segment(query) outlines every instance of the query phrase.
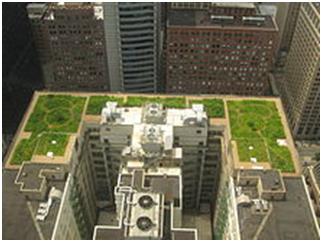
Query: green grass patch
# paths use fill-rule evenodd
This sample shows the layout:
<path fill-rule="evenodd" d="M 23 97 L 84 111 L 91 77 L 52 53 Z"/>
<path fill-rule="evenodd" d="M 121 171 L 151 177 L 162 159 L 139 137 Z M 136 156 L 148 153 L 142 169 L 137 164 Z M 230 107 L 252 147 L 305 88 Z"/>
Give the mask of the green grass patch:
<path fill-rule="evenodd" d="M 193 104 L 203 104 L 207 113 L 209 117 L 213 118 L 224 118 L 225 114 L 224 109 L 224 103 L 222 99 L 204 99 L 202 100 L 190 100 L 190 106 Z"/>
<path fill-rule="evenodd" d="M 25 131 L 36 133 L 40 133 L 45 131 L 58 132 L 69 132 L 73 133 L 77 131 L 79 124 L 81 120 L 81 116 L 86 99 L 87 98 L 62 95 L 42 95 L 44 96 L 39 96 L 38 100 L 25 128 Z"/>
<path fill-rule="evenodd" d="M 284 172 L 295 172 L 295 168 L 293 163 L 292 160 L 291 154 L 288 148 L 284 146 L 280 146 L 275 143 L 270 143 L 268 149 L 270 157 L 270 162 L 271 160 L 272 167 L 282 170 Z"/>
<path fill-rule="evenodd" d="M 33 154 L 40 155 L 46 155 L 50 151 L 54 153 L 54 156 L 64 156 L 65 149 L 69 139 L 69 135 L 65 134 L 51 133 L 42 133 L 44 134 L 33 135 L 28 139 L 22 139 L 18 144 L 16 148 L 12 158 L 11 157 L 10 163 L 16 165 L 21 165 L 25 161 L 30 161 Z M 52 141 L 57 141 L 54 145 Z"/>
<path fill-rule="evenodd" d="M 142 106 L 147 103 L 154 103 L 154 102 L 158 103 L 162 103 L 165 108 L 186 108 L 186 102 L 185 98 L 181 97 L 170 97 L 166 98 L 154 97 L 144 97 L 128 96 L 127 99 L 127 103 L 126 101 L 125 106 L 130 107 L 138 107 Z"/>
<path fill-rule="evenodd" d="M 261 139 L 236 139 L 237 144 L 238 148 L 239 157 L 240 161 L 250 162 L 252 157 L 256 157 L 258 162 L 265 162 L 269 161 L 268 155 L 264 141 Z"/>
<path fill-rule="evenodd" d="M 88 108 L 87 106 L 86 114 L 91 115 L 97 115 L 101 114 L 101 111 L 103 107 L 105 107 L 106 102 L 111 101 L 117 102 L 118 104 L 118 106 L 123 106 L 124 102 L 124 98 L 112 96 L 91 96 L 89 99 Z"/>
<path fill-rule="evenodd" d="M 29 139 L 22 139 L 17 145 L 10 162 L 11 164 L 20 165 L 24 161 L 30 161 L 33 154 L 46 155 L 48 151 L 54 152 L 54 155 L 63 155 L 69 138 L 69 133 L 73 133 L 77 132 L 85 102 L 87 98 L 64 95 L 40 95 L 28 120 L 24 131 L 30 132 L 32 133 Z M 52 138 L 56 139 L 56 145 L 52 144 L 51 142 Z"/>
<path fill-rule="evenodd" d="M 242 101 L 227 101 L 231 130 L 233 139 L 237 142 L 240 161 L 249 161 L 249 157 L 256 157 L 258 161 L 269 161 L 273 168 L 279 169 L 283 172 L 291 172 L 295 171 L 289 148 L 277 145 L 277 139 L 285 139 L 285 135 L 281 119 L 275 104 L 273 101 L 249 100 L 244 100 Z M 251 145 L 254 150 L 248 150 Z"/>
<path fill-rule="evenodd" d="M 53 152 L 55 157 L 56 156 L 62 156 L 64 155 L 66 146 L 68 142 L 69 137 L 70 136 L 66 134 L 48 133 L 43 133 L 39 138 L 37 148 L 35 151 L 35 154 L 40 155 L 45 155 L 49 152 Z"/>
<path fill-rule="evenodd" d="M 29 140 L 30 139 L 22 139 L 17 145 L 14 153 L 10 161 L 11 164 L 16 165 L 21 165 L 23 161 L 30 161 L 33 153 L 34 152 L 35 144 L 34 142 Z"/>

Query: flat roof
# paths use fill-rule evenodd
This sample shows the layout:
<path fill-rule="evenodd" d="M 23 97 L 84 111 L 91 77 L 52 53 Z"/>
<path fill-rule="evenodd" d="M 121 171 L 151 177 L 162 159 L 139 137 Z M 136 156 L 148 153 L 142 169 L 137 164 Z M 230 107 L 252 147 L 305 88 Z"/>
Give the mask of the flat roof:
<path fill-rule="evenodd" d="M 286 195 L 286 200 L 282 201 L 271 201 L 272 205 L 271 213 L 265 215 L 253 213 L 250 207 L 238 205 L 238 214 L 240 227 L 240 231 L 242 239 L 261 239 L 266 240 L 277 239 L 281 240 L 306 239 L 319 239 L 319 236 L 316 230 L 312 213 L 306 193 L 304 185 L 301 177 L 284 177 L 284 181 L 287 192 Z"/>
<path fill-rule="evenodd" d="M 254 3 L 246 2 L 215 2 L 217 3 L 212 3 L 212 6 L 224 7 L 237 8 L 255 8 L 255 4 Z"/>
<path fill-rule="evenodd" d="M 60 202 L 53 201 L 48 215 L 44 221 L 36 221 L 35 216 L 39 207 L 40 201 L 33 200 L 29 201 L 25 198 L 24 194 L 19 191 L 20 186 L 15 184 L 15 180 L 19 171 L 13 170 L 3 170 L 3 218 L 3 238 L 6 239 L 51 239 L 58 212 L 60 206 Z M 57 188 L 63 192 L 65 184 L 65 181 L 56 181 L 52 180 L 48 182 L 48 186 Z"/>
<path fill-rule="evenodd" d="M 39 190 L 45 177 L 47 171 L 48 172 L 63 172 L 63 168 L 61 165 L 57 164 L 45 164 L 37 163 L 35 164 L 26 162 L 21 168 L 18 174 L 16 179 L 16 183 L 18 183 L 21 185 L 21 189 L 28 190 Z"/>
<path fill-rule="evenodd" d="M 260 25 L 252 24 L 248 24 L 248 21 L 244 21 L 237 18 L 231 19 L 227 21 L 212 21 L 211 18 L 212 16 L 209 11 L 205 10 L 196 10 L 178 9 L 168 10 L 168 27 L 182 26 L 195 27 L 205 27 L 222 28 L 235 27 L 240 28 L 261 29 L 265 29 L 278 30 L 271 16 L 263 16 L 259 15 L 255 16 L 246 16 L 247 18 L 250 17 L 253 19 L 257 18 L 258 19 L 265 19 L 259 21 Z"/>
<path fill-rule="evenodd" d="M 2 198 L 3 202 L 2 209 L 2 225 L 3 239 L 7 240 L 12 239 L 25 239 L 29 240 L 36 239 L 36 240 L 40 239 L 39 234 L 35 226 L 29 209 L 27 203 L 23 194 L 19 192 L 19 186 L 14 184 L 14 181 L 18 172 L 19 171 L 13 170 L 4 170 L 2 173 Z"/>
<path fill-rule="evenodd" d="M 282 178 L 279 171 L 275 170 L 252 170 L 246 169 L 248 170 L 239 170 L 239 173 L 241 177 L 254 176 L 260 177 L 262 184 L 263 190 L 267 191 L 268 190 L 283 190 L 282 182 Z"/>
<path fill-rule="evenodd" d="M 112 97 L 122 99 L 126 102 L 128 97 L 147 98 L 170 99 L 171 101 L 174 99 L 183 99 L 186 107 L 190 106 L 190 103 L 195 100 L 218 99 L 222 100 L 225 114 L 225 117 L 213 118 L 209 117 L 209 121 L 211 125 L 228 126 L 230 125 L 227 106 L 227 101 L 259 100 L 270 101 L 274 102 L 277 108 L 278 114 L 280 115 L 285 134 L 286 135 L 287 145 L 295 165 L 297 173 L 299 173 L 299 167 L 296 149 L 295 148 L 280 99 L 275 97 L 248 97 L 228 95 L 165 95 L 135 94 L 104 93 L 82 92 L 77 93 L 69 92 L 48 92 L 43 91 L 39 92 L 35 92 L 33 97 L 16 133 L 12 143 L 11 144 L 5 157 L 5 168 L 12 169 L 18 169 L 21 165 L 14 165 L 10 163 L 10 161 L 18 145 L 22 139 L 30 138 L 31 133 L 25 131 L 25 127 L 37 104 L 39 97 L 44 96 L 60 96 L 83 97 L 85 103 L 81 115 L 77 131 L 69 137 L 69 141 L 66 147 L 64 156 L 51 158 L 44 155 L 42 156 L 33 154 L 31 158 L 30 162 L 38 162 L 52 164 L 64 164 L 68 163 L 75 140 L 80 131 L 80 126 L 83 121 L 91 123 L 100 123 L 100 111 L 95 114 L 87 114 L 86 110 L 89 108 L 89 100 L 93 97 Z M 253 169 L 254 167 L 261 166 L 265 168 L 270 169 L 269 163 L 261 162 L 255 163 L 255 165 L 249 162 L 239 162 L 237 153 L 233 158 L 234 165 L 237 168 Z M 228 131 L 228 138 L 232 139 L 230 131 Z M 105 106 L 104 100 L 101 104 L 101 109 Z"/>
<path fill-rule="evenodd" d="M 103 93 L 93 93 L 49 92 L 35 92 L 31 102 L 16 133 L 13 143 L 11 145 L 5 158 L 6 164 L 4 173 L 8 172 L 7 180 L 5 175 L 3 190 L 4 194 L 4 208 L 6 206 L 3 217 L 11 216 L 4 221 L 4 231 L 5 237 L 17 237 L 16 227 L 21 223 L 21 227 L 27 227 L 33 233 L 24 235 L 32 239 L 36 239 L 38 234 L 34 233 L 35 229 L 32 216 L 31 215 L 29 209 L 36 213 L 39 203 L 35 201 L 31 202 L 28 208 L 27 202 L 19 191 L 19 186 L 14 184 L 14 179 L 17 173 L 17 168 L 20 168 L 20 165 L 10 165 L 9 161 L 19 142 L 22 138 L 27 138 L 31 134 L 24 131 L 29 118 L 32 114 L 38 101 L 40 96 L 64 96 L 83 97 L 85 103 L 80 117 L 79 125 L 77 131 L 74 135 L 80 134 L 80 127 L 83 121 L 87 121 L 87 117 L 96 117 L 100 117 L 100 114 L 92 115 L 85 114 L 88 107 L 89 98 L 98 96 L 105 97 L 113 96 L 122 98 L 126 101 L 129 96 L 142 97 L 157 97 L 164 98 L 183 97 L 186 102 L 186 107 L 191 103 L 189 101 L 211 99 L 221 99 L 224 103 L 225 117 L 219 118 L 211 118 L 209 123 L 230 126 L 227 105 L 226 101 L 258 100 L 274 102 L 281 117 L 283 126 L 286 130 L 285 133 L 287 138 L 290 151 L 296 163 L 296 153 L 293 142 L 287 124 L 280 99 L 275 97 L 248 97 L 221 95 L 158 95 Z M 55 204 L 50 208 L 50 213 L 45 222 L 38 222 L 39 226 L 43 233 L 43 238 L 50 239 L 58 210 L 60 206 Z M 49 164 L 67 164 L 56 159 L 50 159 L 40 165 L 49 166 Z M 49 186 L 54 186 L 61 190 L 64 188 L 64 182 L 54 182 L 49 182 Z M 30 184 L 28 180 L 28 186 L 35 187 L 39 187 L 38 179 L 31 178 Z M 173 189 L 168 191 L 175 193 L 176 185 L 172 183 L 167 183 L 166 189 Z M 298 213 L 306 211 L 306 205 L 307 201 L 305 199 L 303 208 L 298 207 Z M 151 182 L 152 187 L 158 190 L 164 188 L 158 184 Z M 74 141 L 66 147 L 67 152 L 72 150 Z M 293 197 L 293 208 L 300 203 Z M 29 163 L 36 163 L 41 159 L 36 159 L 32 158 Z M 300 184 L 290 185 L 291 181 L 287 188 L 294 188 Z M 252 169 L 253 167 L 249 164 L 249 166 L 242 164 L 245 168 Z M 228 139 L 231 139 L 231 133 L 227 131 Z M 106 230 L 101 230 L 102 234 L 106 237 Z M 31 172 L 39 173 L 37 168 L 34 170 L 30 170 Z M 234 165 L 237 165 L 238 160 L 234 159 Z M 25 234 L 28 230 L 25 230 L 20 232 Z M 69 155 L 62 157 L 67 160 Z M 281 222 L 277 217 L 275 222 Z M 118 239 L 116 234 L 112 239 Z M 293 215 L 297 213 L 292 209 Z M 308 214 L 305 220 L 309 219 Z M 57 110 L 61 107 L 57 105 Z M 299 195 L 303 192 L 299 190 Z M 97 237 L 101 236 L 97 232 Z M 16 204 L 19 208 L 15 208 Z M 287 222 L 292 223 L 288 219 Z M 97 120 L 93 119 L 94 123 Z M 295 192 L 293 195 L 297 195 Z"/>
<path fill-rule="evenodd" d="M 197 240 L 197 237 L 195 231 L 182 231 L 178 230 L 176 231 L 172 231 L 173 240 Z"/>

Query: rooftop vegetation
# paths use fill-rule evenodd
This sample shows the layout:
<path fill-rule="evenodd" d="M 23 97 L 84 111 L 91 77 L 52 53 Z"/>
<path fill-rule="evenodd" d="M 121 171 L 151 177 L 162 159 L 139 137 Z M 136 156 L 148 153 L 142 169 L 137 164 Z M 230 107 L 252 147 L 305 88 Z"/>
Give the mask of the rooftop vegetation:
<path fill-rule="evenodd" d="M 22 164 L 23 161 L 27 161 L 31 160 L 35 145 L 34 141 L 30 141 L 29 139 L 22 139 L 17 145 L 12 157 L 10 161 L 10 163 L 14 165 L 18 165 Z"/>
<path fill-rule="evenodd" d="M 55 156 L 62 156 L 64 155 L 66 146 L 68 142 L 69 136 L 68 134 L 52 133 L 43 133 L 39 138 L 38 144 L 36 148 L 35 153 L 37 155 L 45 155 L 49 152 L 53 152 Z"/>
<path fill-rule="evenodd" d="M 120 97 L 110 96 L 92 96 L 89 98 L 89 102 L 87 107 L 86 114 L 91 115 L 98 115 L 100 114 L 103 107 L 105 107 L 106 102 L 110 101 L 114 101 L 118 103 L 118 106 L 123 106 L 124 102 L 124 98 Z"/>
<path fill-rule="evenodd" d="M 249 100 L 245 100 L 241 101 L 227 101 L 232 137 L 236 141 L 238 148 L 238 152 L 240 161 L 249 162 L 251 158 L 256 158 L 258 162 L 269 162 L 273 168 L 279 169 L 283 172 L 294 172 L 295 170 L 289 149 L 285 146 L 279 146 L 276 139 L 285 139 L 285 135 L 281 119 L 275 104 L 273 101 Z"/>
<path fill-rule="evenodd" d="M 205 108 L 205 110 L 210 118 L 224 118 L 225 114 L 224 109 L 224 103 L 222 99 L 206 99 L 198 100 L 194 99 L 196 100 L 190 100 L 189 102 L 191 107 L 192 104 L 203 104 Z"/>
<path fill-rule="evenodd" d="M 186 99 L 182 97 L 169 97 L 165 98 L 155 97 L 142 97 L 132 96 L 128 96 L 127 99 L 127 103 L 126 101 L 125 106 L 129 107 L 140 106 L 144 105 L 145 103 L 149 103 L 153 102 L 162 103 L 164 107 L 169 108 L 186 108 Z"/>
<path fill-rule="evenodd" d="M 28 139 L 23 139 L 18 143 L 14 153 L 10 162 L 12 164 L 18 165 L 25 161 L 30 161 L 33 154 L 45 155 L 49 152 L 53 152 L 55 156 L 60 156 L 64 155 L 66 145 L 68 141 L 69 134 L 77 132 L 86 98 L 63 95 L 43 95 L 38 97 L 37 102 L 28 120 L 24 131 L 33 133 Z"/>
<path fill-rule="evenodd" d="M 82 97 L 69 96 L 65 95 L 43 95 L 38 97 L 38 100 L 32 113 L 27 123 L 25 130 L 26 132 L 40 133 L 44 131 L 59 132 L 68 132 L 72 133 L 77 132 L 78 126 L 81 119 L 81 115 L 85 104 L 86 98 Z"/>

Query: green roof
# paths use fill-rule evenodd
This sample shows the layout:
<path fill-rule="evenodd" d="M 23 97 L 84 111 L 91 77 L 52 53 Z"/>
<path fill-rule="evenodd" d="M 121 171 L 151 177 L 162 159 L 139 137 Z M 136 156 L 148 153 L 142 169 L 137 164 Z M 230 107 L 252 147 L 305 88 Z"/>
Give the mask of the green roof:
<path fill-rule="evenodd" d="M 291 154 L 287 146 L 282 146 L 278 145 L 277 140 L 286 138 L 280 116 L 274 101 L 252 100 L 244 100 L 240 101 L 227 101 L 232 138 L 237 143 L 240 162 L 250 162 L 250 158 L 257 158 L 257 162 L 269 162 L 273 168 L 279 169 L 283 172 L 294 172 L 295 170 L 291 156 Z"/>
<path fill-rule="evenodd" d="M 25 161 L 30 161 L 33 154 L 42 155 L 46 155 L 47 152 L 52 152 L 56 156 L 63 156 L 68 140 L 69 134 L 77 132 L 83 110 L 85 104 L 86 98 L 82 97 L 77 97 L 69 95 L 39 95 L 34 108 L 26 124 L 24 131 L 31 132 L 31 136 L 29 138 L 20 140 L 10 161 L 11 164 L 18 165 Z"/>

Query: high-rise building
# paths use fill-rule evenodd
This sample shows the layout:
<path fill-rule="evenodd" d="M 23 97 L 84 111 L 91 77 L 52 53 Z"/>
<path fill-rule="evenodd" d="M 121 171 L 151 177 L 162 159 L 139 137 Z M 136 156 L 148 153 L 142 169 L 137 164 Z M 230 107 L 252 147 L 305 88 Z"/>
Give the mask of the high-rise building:
<path fill-rule="evenodd" d="M 117 108 L 110 106 L 104 111 L 107 113 L 112 112 L 116 119 L 115 121 L 103 121 L 103 125 L 92 126 L 85 132 L 89 135 L 88 144 L 89 148 L 94 147 L 92 151 L 96 161 L 94 164 L 100 170 L 97 175 L 107 172 L 108 181 L 101 181 L 101 178 L 97 178 L 97 194 L 99 201 L 107 200 L 113 203 L 113 187 L 117 185 L 118 174 L 118 170 L 121 163 L 119 161 L 124 153 L 124 149 L 128 143 L 136 146 L 141 139 L 144 152 L 157 152 L 163 149 L 165 153 L 163 153 L 164 157 L 170 152 L 172 147 L 181 147 L 181 149 L 173 149 L 177 153 L 181 152 L 184 157 L 182 172 L 183 196 L 183 205 L 185 209 L 197 208 L 201 208 L 209 210 L 208 204 L 212 201 L 215 181 L 215 167 L 212 172 L 207 172 L 204 167 L 213 166 L 219 160 L 219 155 L 212 159 L 210 155 L 207 155 L 207 147 L 213 150 L 219 150 L 219 140 L 212 137 L 215 141 L 208 143 L 209 133 L 209 128 L 205 112 L 201 109 L 188 109 L 184 110 L 172 109 L 168 109 L 164 111 L 162 105 L 153 104 L 142 108 L 131 109 L 125 108 Z M 188 123 L 194 123 L 196 116 L 192 113 L 198 113 L 199 117 L 198 122 L 193 125 Z M 105 156 L 100 155 L 106 148 L 110 151 Z M 164 164 L 161 160 L 160 167 L 167 165 L 165 157 Z M 100 136 L 97 140 L 97 129 L 100 129 Z M 101 166 L 101 163 L 110 163 L 106 166 Z M 155 144 L 149 144 L 150 140 Z"/>
<path fill-rule="evenodd" d="M 292 39 L 299 13 L 300 6 L 301 2 L 280 2 L 275 4 L 277 7 L 276 22 L 279 28 L 279 44 L 278 49 L 281 51 L 288 51 L 291 45 Z"/>
<path fill-rule="evenodd" d="M 179 8 L 175 7 L 169 10 L 165 44 L 166 52 L 166 93 L 206 93 L 252 95 L 269 95 L 269 82 L 268 74 L 272 67 L 277 43 L 278 29 L 273 18 L 269 16 L 263 16 L 258 13 L 255 5 L 251 3 L 232 4 L 228 3 L 217 3 L 205 10 Z"/>
<path fill-rule="evenodd" d="M 2 5 L 3 9 L 2 22 L 2 64 L 2 87 L 3 113 L 7 113 L 3 117 L 2 141 L 7 144 L 2 150 L 4 154 L 18 126 L 31 98 L 34 91 L 43 88 L 43 83 L 41 75 L 41 70 L 35 47 L 33 43 L 31 28 L 28 20 L 28 16 L 26 8 L 27 3 L 21 2 L 7 2 Z"/>
<path fill-rule="evenodd" d="M 33 133 L 42 133 L 26 139 L 19 137 L 15 140 L 23 140 L 15 147 L 18 152 L 11 151 L 8 156 L 8 170 L 19 168 L 14 182 L 20 189 L 10 186 L 12 194 L 16 201 L 30 206 L 25 217 L 26 223 L 35 220 L 37 233 L 35 235 L 45 239 L 88 239 L 94 235 L 94 239 L 135 238 L 157 238 L 178 239 L 182 238 L 193 239 L 197 238 L 197 230 L 187 228 L 183 221 L 182 216 L 185 211 L 196 211 L 209 214 L 214 201 L 220 168 L 221 152 L 221 128 L 211 123 L 202 104 L 195 104 L 190 108 L 164 108 L 161 103 L 149 103 L 142 106 L 126 107 L 118 107 L 116 102 L 103 103 L 97 114 L 80 116 L 87 96 L 80 93 L 74 96 L 43 94 L 36 95 L 28 116 L 39 124 L 35 126 L 25 125 Z M 43 107 L 48 108 L 43 117 L 52 124 L 46 127 L 46 122 L 39 122 L 33 118 Z M 99 217 L 106 212 L 117 217 L 118 223 L 109 229 L 111 223 Z M 34 149 L 32 156 L 22 154 L 19 150 L 26 144 Z M 8 231 L 5 237 L 14 237 L 14 232 Z M 46 136 L 46 128 L 54 132 Z M 139 221 L 145 209 L 145 219 Z M 185 98 L 178 97 L 185 106 Z M 52 123 L 59 119 L 59 126 Z M 141 203 L 132 207 L 131 202 Z M 139 201 L 144 196 L 149 200 Z M 68 124 L 68 135 L 64 131 Z M 211 236 L 210 229 L 205 235 Z M 10 205 L 10 201 L 6 201 L 6 205 Z M 59 111 L 61 107 L 65 114 Z M 43 147 L 38 147 L 37 141 Z M 150 204 L 144 203 L 153 200 Z M 70 129 L 69 125 L 76 127 Z M 70 111 L 64 111 L 69 107 Z"/>
<path fill-rule="evenodd" d="M 6 158 L 4 174 L 4 219 L 3 231 L 5 239 L 150 239 L 212 239 L 214 234 L 216 238 L 242 239 L 257 238 L 290 238 L 292 234 L 303 239 L 319 239 L 317 223 L 303 179 L 295 167 L 290 177 L 284 177 L 283 172 L 296 162 L 295 148 L 289 132 L 279 98 L 236 97 L 230 96 L 169 96 L 135 95 L 80 93 L 60 93 L 36 92 Z M 267 139 L 265 143 L 259 136 L 242 137 L 244 133 L 259 132 L 263 123 L 262 133 Z M 243 120 L 235 118 L 235 113 L 245 119 L 244 126 L 235 126 Z M 241 137 L 232 140 L 236 128 Z M 222 97 L 215 107 L 210 104 Z M 282 170 L 274 170 L 276 163 Z M 239 111 L 245 105 L 247 111 Z M 276 227 L 279 232 L 272 232 Z M 271 129 L 278 133 L 270 133 Z M 224 114 L 225 108 L 229 114 Z"/>
<path fill-rule="evenodd" d="M 307 140 L 319 140 L 320 136 L 320 48 L 320 35 L 319 28 L 320 24 L 319 3 L 303 3 L 300 7 L 298 18 L 293 35 L 292 41 L 286 62 L 284 77 L 278 82 L 282 99 L 293 134 L 296 139 Z"/>
<path fill-rule="evenodd" d="M 161 24 L 160 3 L 128 3 L 111 3 L 104 3 L 104 17 L 105 35 L 108 63 L 108 68 L 111 70 L 110 75 L 110 81 L 111 91 L 140 92 L 157 92 L 158 77 L 160 65 L 159 59 L 161 46 L 159 41 Z"/>
<path fill-rule="evenodd" d="M 34 40 L 38 51 L 38 55 L 41 63 L 46 88 L 50 90 L 67 90 L 74 91 L 78 90 L 95 91 L 104 91 L 109 89 L 109 82 L 106 52 L 104 37 L 104 23 L 103 8 L 101 4 L 97 3 L 33 3 L 28 5 L 28 15 L 32 25 Z"/>

